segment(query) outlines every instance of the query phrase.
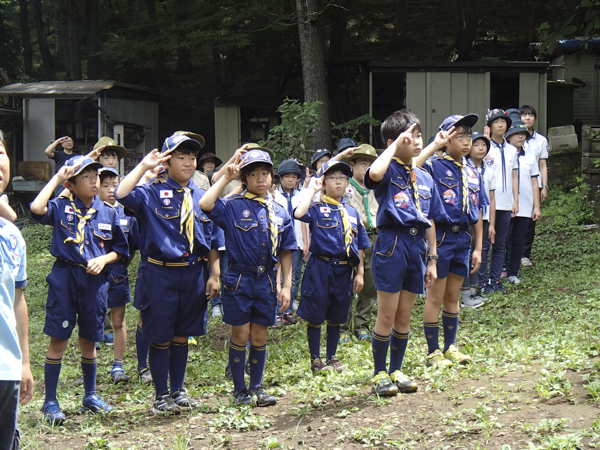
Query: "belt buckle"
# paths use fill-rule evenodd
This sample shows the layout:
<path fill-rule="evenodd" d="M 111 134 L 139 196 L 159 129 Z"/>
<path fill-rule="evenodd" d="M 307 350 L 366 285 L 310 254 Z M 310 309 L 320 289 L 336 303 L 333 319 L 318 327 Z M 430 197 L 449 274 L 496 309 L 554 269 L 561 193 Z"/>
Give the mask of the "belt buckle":
<path fill-rule="evenodd" d="M 340 259 L 338 258 L 331 258 L 330 260 L 330 264 L 336 266 L 338 266 L 340 263 Z"/>
<path fill-rule="evenodd" d="M 409 234 L 413 236 L 417 235 L 417 230 L 418 232 L 417 228 L 413 228 L 415 227 L 411 228 L 410 227 Z"/>
<path fill-rule="evenodd" d="M 195 256 L 189 258 L 189 265 L 192 266 L 196 265 L 196 264 L 198 260 L 199 259 Z"/>
<path fill-rule="evenodd" d="M 452 230 L 452 232 L 458 233 L 460 229 L 461 228 L 457 225 L 456 225 L 454 226 L 453 226 L 451 230 Z"/>
<path fill-rule="evenodd" d="M 265 271 L 265 266 L 258 266 L 257 269 L 257 273 L 264 273 Z"/>

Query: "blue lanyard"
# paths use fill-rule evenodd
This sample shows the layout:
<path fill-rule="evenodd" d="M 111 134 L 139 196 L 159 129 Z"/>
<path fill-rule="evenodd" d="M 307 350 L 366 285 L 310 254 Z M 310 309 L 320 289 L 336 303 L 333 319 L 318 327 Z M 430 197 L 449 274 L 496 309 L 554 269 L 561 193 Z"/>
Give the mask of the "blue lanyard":
<path fill-rule="evenodd" d="M 503 192 L 506 192 L 506 164 L 504 152 L 505 142 L 504 140 L 501 145 L 492 140 L 490 141 L 497 146 L 499 148 L 501 156 L 502 164 L 502 188 Z"/>

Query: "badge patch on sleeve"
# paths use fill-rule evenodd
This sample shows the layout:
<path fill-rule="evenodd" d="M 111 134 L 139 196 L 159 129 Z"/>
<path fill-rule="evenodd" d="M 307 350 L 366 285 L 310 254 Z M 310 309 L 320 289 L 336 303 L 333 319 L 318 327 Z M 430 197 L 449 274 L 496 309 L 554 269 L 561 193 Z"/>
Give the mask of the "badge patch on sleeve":
<path fill-rule="evenodd" d="M 401 209 L 407 209 L 410 203 L 408 195 L 403 191 L 401 191 L 395 195 L 394 196 L 394 203 L 396 208 Z"/>
<path fill-rule="evenodd" d="M 478 199 L 476 194 L 475 193 L 471 193 L 470 195 L 471 197 L 472 203 L 473 201 L 474 206 L 478 206 Z"/>
<path fill-rule="evenodd" d="M 444 192 L 443 193 L 443 199 L 446 204 L 449 204 L 454 205 L 454 204 L 456 200 L 456 193 L 451 189 L 449 189 Z"/>

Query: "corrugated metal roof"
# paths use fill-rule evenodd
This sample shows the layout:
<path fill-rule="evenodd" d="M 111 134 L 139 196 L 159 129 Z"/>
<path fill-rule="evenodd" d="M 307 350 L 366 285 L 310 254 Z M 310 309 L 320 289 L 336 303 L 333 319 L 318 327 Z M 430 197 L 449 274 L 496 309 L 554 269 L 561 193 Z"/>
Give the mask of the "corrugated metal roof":
<path fill-rule="evenodd" d="M 82 97 L 93 95 L 103 90 L 111 89 L 116 87 L 122 89 L 143 92 L 150 94 L 154 94 L 149 88 L 108 80 L 83 80 L 79 81 L 44 81 L 32 83 L 20 83 L 8 85 L 0 88 L 0 95 L 14 95 L 26 97 L 55 97 L 59 96 Z"/>

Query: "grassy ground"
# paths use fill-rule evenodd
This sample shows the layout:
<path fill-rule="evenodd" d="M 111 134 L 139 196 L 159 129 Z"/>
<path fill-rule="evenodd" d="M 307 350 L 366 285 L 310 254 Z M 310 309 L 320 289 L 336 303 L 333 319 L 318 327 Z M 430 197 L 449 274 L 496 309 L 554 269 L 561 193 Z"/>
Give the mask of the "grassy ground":
<path fill-rule="evenodd" d="M 340 347 L 339 358 L 351 368 L 345 373 L 314 377 L 310 373 L 304 324 L 270 331 L 265 386 L 280 399 L 275 408 L 233 408 L 228 403 L 232 385 L 224 376 L 228 328 L 217 319 L 210 319 L 209 332 L 190 353 L 186 384 L 189 393 L 201 402 L 200 409 L 174 417 L 156 417 L 149 412 L 153 390 L 133 378 L 128 385 L 114 386 L 108 382 L 112 350 L 106 346 L 99 352 L 98 391 L 117 411 L 106 417 L 87 416 L 78 411 L 83 389 L 72 384 L 80 375 L 78 347 L 71 345 L 65 354 L 59 386 L 59 400 L 68 420 L 64 426 L 52 428 L 41 422 L 39 410 L 43 401 L 43 365 L 48 339 L 42 332 L 46 291 L 45 277 L 54 262 L 48 251 L 49 230 L 37 225 L 23 229 L 28 245 L 29 282 L 26 293 L 30 309 L 32 368 L 37 384 L 34 399 L 21 410 L 21 426 L 24 433 L 24 448 L 76 448 L 177 449 L 200 448 L 323 449 L 383 448 L 406 449 L 572 449 L 600 447 L 600 379 L 599 368 L 600 288 L 600 236 L 595 229 L 583 230 L 581 225 L 594 222 L 589 206 L 582 201 L 581 191 L 587 189 L 574 178 L 570 162 L 577 160 L 577 155 L 553 155 L 552 176 L 551 195 L 544 208 L 545 221 L 538 231 L 533 257 L 534 267 L 522 270 L 523 283 L 478 310 L 462 310 L 458 342 L 461 349 L 473 356 L 474 363 L 466 367 L 437 370 L 424 367 L 426 347 L 422 331 L 422 300 L 414 308 L 411 339 L 405 361 L 404 371 L 419 382 L 419 392 L 389 399 L 372 397 L 369 382 L 372 372 L 370 344 L 356 341 Z M 129 338 L 126 354 L 126 369 L 132 376 L 136 364 L 134 335 L 137 313 L 131 306 L 127 312 Z"/>

